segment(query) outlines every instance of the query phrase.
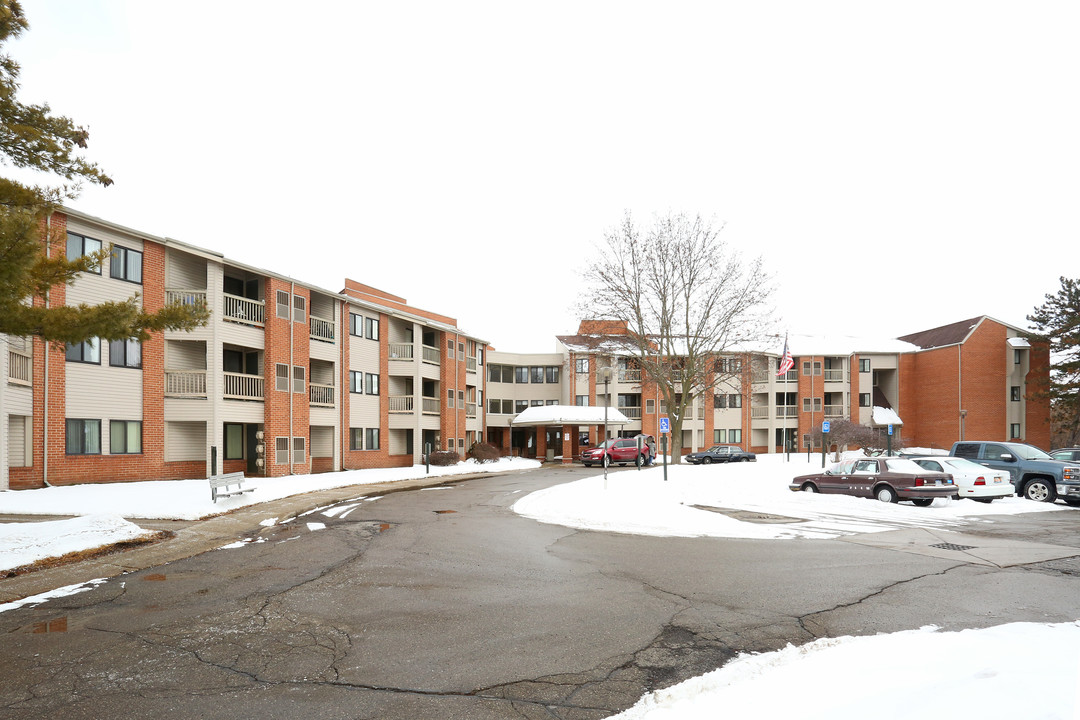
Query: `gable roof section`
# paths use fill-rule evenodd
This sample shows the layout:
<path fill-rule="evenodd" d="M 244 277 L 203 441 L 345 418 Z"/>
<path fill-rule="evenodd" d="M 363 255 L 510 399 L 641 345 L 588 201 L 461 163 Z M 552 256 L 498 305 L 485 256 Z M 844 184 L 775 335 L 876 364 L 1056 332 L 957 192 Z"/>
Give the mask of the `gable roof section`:
<path fill-rule="evenodd" d="M 981 322 L 986 319 L 986 315 L 960 321 L 936 328 L 900 337 L 899 340 L 911 343 L 924 350 L 934 348 L 960 344 L 964 342 Z"/>

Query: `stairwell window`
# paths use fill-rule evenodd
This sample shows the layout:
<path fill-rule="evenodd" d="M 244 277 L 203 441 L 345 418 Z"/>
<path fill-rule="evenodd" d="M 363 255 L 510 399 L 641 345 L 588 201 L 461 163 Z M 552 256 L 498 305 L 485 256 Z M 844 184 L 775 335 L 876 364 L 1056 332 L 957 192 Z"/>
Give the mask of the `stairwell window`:
<path fill-rule="evenodd" d="M 132 249 L 113 245 L 110 261 L 110 277 L 138 284 L 142 284 L 142 269 L 143 253 Z"/>

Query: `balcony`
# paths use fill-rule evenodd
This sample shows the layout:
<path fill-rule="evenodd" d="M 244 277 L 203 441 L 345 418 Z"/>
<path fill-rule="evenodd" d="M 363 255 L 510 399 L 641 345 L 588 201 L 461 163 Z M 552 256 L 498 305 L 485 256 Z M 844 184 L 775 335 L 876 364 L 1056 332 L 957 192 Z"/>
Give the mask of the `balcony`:
<path fill-rule="evenodd" d="M 422 348 L 422 362 L 438 365 L 441 365 L 441 354 L 438 348 L 425 345 Z"/>
<path fill-rule="evenodd" d="M 844 382 L 844 373 L 843 369 L 824 369 L 824 378 L 825 382 Z"/>
<path fill-rule="evenodd" d="M 765 406 L 761 406 L 759 407 L 751 407 L 751 419 L 769 419 L 769 407 Z"/>
<path fill-rule="evenodd" d="M 779 382 L 798 382 L 798 371 L 793 369 L 788 371 L 782 376 L 777 376 L 776 381 Z"/>
<path fill-rule="evenodd" d="M 776 406 L 776 418 L 796 418 L 798 415 L 798 406 Z"/>
<path fill-rule="evenodd" d="M 320 318 L 309 317 L 309 334 L 311 339 L 334 343 L 335 337 L 335 327 L 332 321 L 328 321 Z"/>
<path fill-rule="evenodd" d="M 206 398 L 206 370 L 165 370 L 165 396 L 170 397 L 193 398 Z"/>
<path fill-rule="evenodd" d="M 846 417 L 845 407 L 844 405 L 824 405 L 824 413 L 825 417 L 835 418 Z"/>
<path fill-rule="evenodd" d="M 414 412 L 414 397 L 410 395 L 406 396 L 397 396 L 393 395 L 389 397 L 389 412 L 395 414 L 410 414 Z"/>
<path fill-rule="evenodd" d="M 476 372 L 477 366 L 477 357 L 466 357 L 466 370 L 469 372 Z"/>
<path fill-rule="evenodd" d="M 641 407 L 624 407 L 626 406 L 617 408 L 629 419 L 634 420 L 640 420 L 642 415 Z"/>
<path fill-rule="evenodd" d="M 436 415 L 440 414 L 440 403 L 438 398 L 432 398 L 424 397 L 422 400 L 422 414 L 432 414 Z"/>
<path fill-rule="evenodd" d="M 265 326 L 265 310 L 263 301 L 252 300 L 223 292 L 223 314 L 226 319 L 240 323 L 258 326 Z"/>
<path fill-rule="evenodd" d="M 206 306 L 207 298 L 207 294 L 206 290 L 192 290 L 166 289 L 165 294 L 165 304 L 197 305 L 201 304 Z"/>
<path fill-rule="evenodd" d="M 309 383 L 309 401 L 311 406 L 333 407 L 335 402 L 335 389 L 333 385 L 329 385 Z"/>
<path fill-rule="evenodd" d="M 414 357 L 414 347 L 412 343 L 389 343 L 389 358 L 392 360 L 413 361 Z"/>
<path fill-rule="evenodd" d="M 477 415 L 477 404 L 474 402 L 466 402 L 466 418 L 475 418 Z"/>
<path fill-rule="evenodd" d="M 224 372 L 224 388 L 223 397 L 227 399 L 250 400 L 264 400 L 264 380 L 262 376 L 238 373 Z"/>
<path fill-rule="evenodd" d="M 32 385 L 32 357 L 12 350 L 8 351 L 9 357 L 8 380 L 12 384 L 27 385 Z"/>
<path fill-rule="evenodd" d="M 641 383 L 641 373 L 640 369 L 619 369 L 617 375 L 618 382 L 623 383 Z"/>

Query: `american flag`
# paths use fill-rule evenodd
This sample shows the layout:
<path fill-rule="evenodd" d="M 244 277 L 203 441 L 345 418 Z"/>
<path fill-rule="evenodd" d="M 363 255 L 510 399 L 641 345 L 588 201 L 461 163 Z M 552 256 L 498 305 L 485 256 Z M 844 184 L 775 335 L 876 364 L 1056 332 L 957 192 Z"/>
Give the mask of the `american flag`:
<path fill-rule="evenodd" d="M 785 336 L 785 343 L 782 358 L 779 364 L 778 371 L 776 374 L 778 377 L 787 373 L 794 365 L 794 361 L 788 346 L 787 336 Z"/>

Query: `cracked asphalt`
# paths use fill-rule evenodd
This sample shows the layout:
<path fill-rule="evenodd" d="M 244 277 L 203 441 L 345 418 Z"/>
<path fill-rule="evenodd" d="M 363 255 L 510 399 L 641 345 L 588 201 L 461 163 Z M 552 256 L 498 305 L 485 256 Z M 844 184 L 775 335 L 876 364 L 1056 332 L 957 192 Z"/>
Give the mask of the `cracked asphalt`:
<path fill-rule="evenodd" d="M 650 537 L 578 531 L 519 518 L 508 508 L 525 493 L 567 480 L 582 468 L 559 468 L 470 480 L 439 488 L 392 493 L 335 516 L 316 513 L 270 527 L 252 527 L 242 546 L 208 552 L 112 578 L 85 592 L 0 614 L 5 641 L 0 658 L 0 718 L 174 718 L 527 719 L 590 720 L 607 717 L 635 703 L 642 694 L 715 669 L 740 652 L 765 652 L 821 637 L 894 631 L 934 624 L 950 630 L 1019 621 L 1060 622 L 1080 618 L 1080 561 L 1074 558 L 1000 568 L 839 541 L 811 540 L 768 541 Z M 970 531 L 1055 544 L 1077 536 L 1080 511 L 1011 517 Z"/>

